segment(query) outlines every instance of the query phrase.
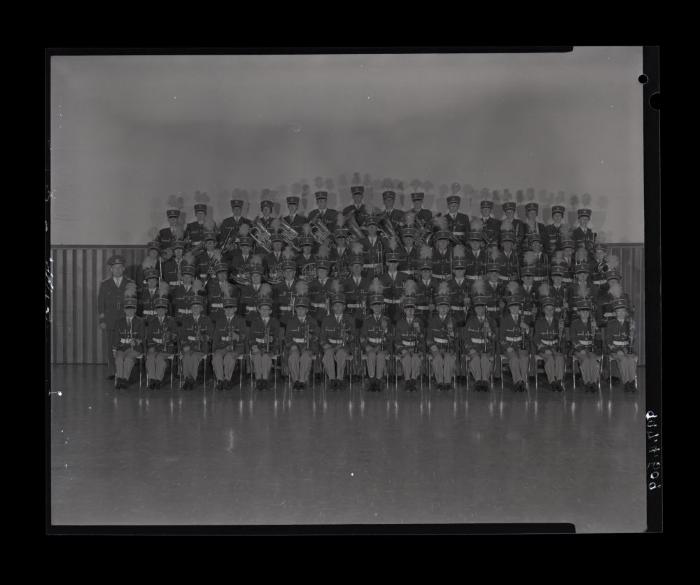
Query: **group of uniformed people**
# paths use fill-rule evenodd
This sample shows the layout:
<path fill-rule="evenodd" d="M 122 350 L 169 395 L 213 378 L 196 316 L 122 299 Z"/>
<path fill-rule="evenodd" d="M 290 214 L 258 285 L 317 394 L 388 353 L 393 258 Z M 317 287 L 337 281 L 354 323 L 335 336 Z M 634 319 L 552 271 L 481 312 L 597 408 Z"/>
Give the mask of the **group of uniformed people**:
<path fill-rule="evenodd" d="M 266 389 L 275 360 L 280 360 L 296 390 L 305 388 L 318 355 L 333 390 L 343 386 L 345 375 L 366 367 L 370 390 L 379 390 L 393 355 L 400 363 L 407 390 L 414 390 L 427 365 L 440 389 L 450 389 L 455 375 L 473 376 L 476 390 L 486 390 L 500 356 L 508 363 L 515 391 L 523 391 L 541 360 L 552 390 L 562 391 L 566 356 L 575 356 L 586 390 L 594 391 L 600 375 L 602 354 L 609 354 L 627 391 L 635 389 L 636 357 L 633 349 L 635 329 L 628 297 L 622 290 L 617 258 L 611 257 L 588 226 L 591 210 L 578 209 L 579 224 L 573 231 L 563 222 L 565 207 L 552 206 L 552 223 L 538 221 L 538 203 L 525 204 L 526 220 L 517 219 L 515 202 L 503 202 L 504 219 L 495 219 L 491 200 L 481 201 L 481 217 L 471 218 L 459 211 L 461 200 L 456 194 L 447 198 L 448 213 L 435 215 L 422 208 L 424 193 L 412 193 L 413 209 L 403 212 L 394 208 L 395 192 L 383 192 L 384 210 L 367 210 L 362 186 L 351 187 L 353 203 L 340 212 L 327 208 L 327 191 L 316 192 L 317 207 L 306 217 L 299 213 L 299 197 L 287 197 L 288 215 L 278 218 L 272 216 L 273 202 L 262 201 L 260 215 L 253 220 L 242 216 L 243 200 L 231 200 L 232 215 L 217 226 L 207 218 L 207 205 L 195 204 L 196 221 L 180 226 L 180 209 L 167 209 L 168 227 L 159 231 L 133 281 L 124 276 L 124 259 L 117 255 L 110 260 L 112 276 L 102 283 L 99 296 L 100 319 L 111 350 L 108 354 L 118 388 L 126 386 L 136 358 L 144 353 L 149 388 L 159 388 L 170 358 L 179 356 L 186 390 L 195 387 L 200 362 L 210 354 L 218 389 L 230 389 L 237 360 L 249 359 L 259 389 Z"/>

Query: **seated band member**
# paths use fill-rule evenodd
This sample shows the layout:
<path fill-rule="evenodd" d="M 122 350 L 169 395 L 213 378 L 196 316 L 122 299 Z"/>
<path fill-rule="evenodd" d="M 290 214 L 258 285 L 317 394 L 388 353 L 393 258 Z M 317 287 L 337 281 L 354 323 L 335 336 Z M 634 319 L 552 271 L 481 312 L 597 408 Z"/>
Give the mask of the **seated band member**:
<path fill-rule="evenodd" d="M 116 370 L 116 387 L 120 389 L 128 388 L 132 370 L 137 358 L 143 352 L 143 341 L 145 337 L 145 325 L 144 320 L 136 315 L 137 304 L 135 283 L 131 282 L 126 285 L 124 296 L 124 314 L 115 324 L 112 335 L 111 344 Z"/>
<path fill-rule="evenodd" d="M 391 250 L 386 253 L 385 257 L 386 259 L 387 271 L 382 275 L 380 280 L 383 287 L 384 295 L 384 301 L 387 305 L 387 315 L 392 325 L 394 325 L 400 316 L 400 309 L 399 305 L 403 292 L 404 284 L 408 278 L 405 274 L 398 272 L 398 268 L 400 257 L 398 252 Z"/>
<path fill-rule="evenodd" d="M 615 313 L 615 318 L 607 322 L 605 338 L 607 347 L 611 357 L 615 359 L 617 363 L 621 379 L 626 391 L 634 391 L 637 362 L 637 356 L 633 353 L 635 328 L 634 321 L 628 316 L 628 302 L 622 293 L 621 286 L 610 286 L 610 293 L 615 298 L 609 305 Z"/>
<path fill-rule="evenodd" d="M 354 338 L 354 324 L 350 316 L 345 314 L 345 296 L 342 292 L 338 292 L 340 288 L 340 283 L 334 282 L 333 287 L 334 292 L 331 300 L 333 313 L 323 319 L 321 329 L 321 344 L 324 350 L 323 363 L 325 371 L 331 383 L 331 389 L 338 389 L 342 387 L 346 363 L 352 355 L 352 345 Z"/>
<path fill-rule="evenodd" d="M 480 204 L 481 218 L 483 226 L 483 237 L 486 247 L 493 245 L 491 244 L 498 246 L 500 233 L 500 221 L 493 216 L 493 202 L 489 200 L 482 200 Z"/>
<path fill-rule="evenodd" d="M 261 294 L 258 304 L 258 314 L 251 319 L 250 334 L 251 357 L 256 381 L 256 390 L 268 390 L 268 382 L 272 366 L 272 356 L 277 354 L 281 338 L 281 334 L 279 321 L 271 316 L 273 303 L 271 289 L 268 284 L 264 284 L 261 289 Z"/>
<path fill-rule="evenodd" d="M 463 245 L 459 244 L 453 248 L 453 277 L 449 282 L 451 298 L 451 313 L 455 321 L 455 326 L 458 328 L 463 327 L 466 322 L 467 315 L 470 310 L 470 297 L 469 295 L 472 281 L 468 280 L 465 275 L 466 269 L 465 250 Z"/>
<path fill-rule="evenodd" d="M 185 379 L 183 390 L 191 390 L 195 387 L 198 369 L 200 363 L 208 351 L 212 328 L 211 320 L 203 314 L 205 299 L 201 294 L 194 294 L 190 300 L 190 314 L 184 316 L 180 331 L 179 346 L 182 352 L 182 375 Z"/>
<path fill-rule="evenodd" d="M 416 271 L 419 261 L 419 249 L 415 244 L 415 236 L 416 232 L 414 227 L 410 226 L 406 226 L 401 231 L 401 236 L 403 245 L 401 251 L 401 260 L 398 270 L 410 277 L 418 278 Z"/>
<path fill-rule="evenodd" d="M 498 257 L 497 261 L 500 266 L 501 279 L 505 282 L 512 280 L 519 280 L 520 276 L 519 269 L 519 257 L 514 248 L 515 242 L 515 235 L 513 231 L 506 228 L 513 227 L 505 219 L 501 225 L 500 239 L 502 252 Z"/>
<path fill-rule="evenodd" d="M 499 331 L 499 338 L 501 350 L 507 357 L 515 391 L 526 391 L 529 357 L 529 327 L 521 310 L 523 299 L 520 294 L 515 293 L 507 297 L 507 312 L 502 319 Z M 509 283 L 512 290 L 517 287 L 517 283 Z"/>
<path fill-rule="evenodd" d="M 167 296 L 168 292 L 168 284 L 162 281 L 159 298 L 156 302 L 156 309 L 157 315 L 149 320 L 146 327 L 146 343 L 148 350 L 146 356 L 146 370 L 149 389 L 160 389 L 167 364 L 167 359 L 175 352 L 178 333 L 176 320 L 167 315 L 169 305 Z"/>
<path fill-rule="evenodd" d="M 494 358 L 494 348 L 497 335 L 497 327 L 495 323 L 487 314 L 488 297 L 483 293 L 483 281 L 479 280 L 474 283 L 472 302 L 474 313 L 467 320 L 463 332 L 463 347 L 468 359 L 469 369 L 475 381 L 475 391 L 488 391 Z"/>
<path fill-rule="evenodd" d="M 369 380 L 367 390 L 372 391 L 381 391 L 381 382 L 385 373 L 387 352 L 390 344 L 389 319 L 382 314 L 384 306 L 384 298 L 383 287 L 377 277 L 370 286 L 369 304 L 373 313 L 363 321 L 360 333 L 360 342 L 366 354 L 367 370 Z"/>
<path fill-rule="evenodd" d="M 304 390 L 307 384 L 314 358 L 318 351 L 319 327 L 316 321 L 308 315 L 310 302 L 307 295 L 308 289 L 305 282 L 301 281 L 297 283 L 297 297 L 295 305 L 296 315 L 290 319 L 287 325 L 285 335 L 285 345 L 288 350 L 287 361 L 293 390 Z"/>
<path fill-rule="evenodd" d="M 214 323 L 212 347 L 212 365 L 216 379 L 216 390 L 231 390 L 233 385 L 232 378 L 238 356 L 243 355 L 246 336 L 246 326 L 245 319 L 237 314 L 237 298 L 230 296 L 230 289 L 226 289 L 223 300 L 223 314 Z"/>
<path fill-rule="evenodd" d="M 285 257 L 282 266 L 284 279 L 276 286 L 272 289 L 275 298 L 276 312 L 281 327 L 285 328 L 289 319 L 293 316 L 292 306 L 295 294 L 296 285 L 298 281 L 297 276 L 297 266 L 291 253 L 291 248 L 287 248 L 284 253 Z"/>
<path fill-rule="evenodd" d="M 309 312 L 309 316 L 315 320 L 320 330 L 320 328 L 323 318 L 330 314 L 330 305 L 329 301 L 331 280 L 329 279 L 330 263 L 327 259 L 328 250 L 326 246 L 322 245 L 319 249 L 317 256 L 316 278 L 309 283 L 310 308 Z"/>
<path fill-rule="evenodd" d="M 253 317 L 257 312 L 258 308 L 258 301 L 262 284 L 263 266 L 258 263 L 251 263 L 249 268 L 250 280 L 250 284 L 242 286 L 240 290 L 240 300 L 241 306 L 239 311 L 244 317 L 247 325 L 249 328 Z"/>
<path fill-rule="evenodd" d="M 594 343 L 596 331 L 596 324 L 592 319 L 591 311 L 592 307 L 590 301 L 583 300 L 578 302 L 578 318 L 571 323 L 570 330 L 570 339 L 573 352 L 579 362 L 579 366 L 584 384 L 587 392 L 594 392 L 600 375 L 600 356 L 594 352 Z"/>
<path fill-rule="evenodd" d="M 517 206 L 515 202 L 511 201 L 507 201 L 502 204 L 502 208 L 504 212 L 505 216 L 501 223 L 501 244 L 504 244 L 503 236 L 510 231 L 509 237 L 512 237 L 512 241 L 517 253 L 517 249 L 521 247 L 521 243 L 525 233 L 525 227 L 523 222 L 515 216 Z M 504 254 L 506 252 L 505 247 L 503 247 Z"/>
<path fill-rule="evenodd" d="M 191 314 L 190 303 L 193 296 L 200 292 L 203 294 L 204 290 L 203 284 L 199 280 L 195 281 L 194 277 L 195 271 L 194 267 L 188 264 L 184 264 L 181 270 L 182 284 L 175 287 L 172 291 L 173 314 L 179 326 L 181 326 L 185 315 Z"/>
<path fill-rule="evenodd" d="M 415 295 L 416 285 L 414 281 L 406 281 L 405 292 L 401 305 L 405 314 L 398 322 L 395 329 L 394 346 L 400 355 L 406 391 L 414 391 L 418 388 L 416 383 L 421 373 L 421 354 L 424 350 L 423 346 L 424 330 L 415 314 L 416 306 L 416 299 Z"/>
<path fill-rule="evenodd" d="M 352 244 L 354 249 L 349 261 L 351 275 L 346 279 L 341 281 L 341 289 L 345 296 L 347 313 L 353 321 L 355 330 L 361 329 L 363 319 L 367 316 L 367 299 L 369 292 L 369 288 L 372 278 L 362 277 L 364 258 L 362 251 L 362 246 L 358 241 Z"/>
<path fill-rule="evenodd" d="M 538 355 L 544 359 L 544 368 L 552 391 L 564 391 L 562 383 L 565 365 L 562 350 L 562 341 L 564 325 L 563 320 L 558 320 L 554 315 L 554 300 L 550 297 L 546 296 L 540 299 L 540 305 L 544 313 L 535 323 L 534 337 L 533 341 Z"/>
<path fill-rule="evenodd" d="M 443 282 L 439 285 L 436 301 L 438 314 L 430 317 L 428 321 L 427 332 L 427 345 L 431 353 L 432 368 L 436 379 L 438 390 L 450 390 L 456 363 L 456 333 L 453 318 L 449 315 L 451 299 L 447 282 Z"/>

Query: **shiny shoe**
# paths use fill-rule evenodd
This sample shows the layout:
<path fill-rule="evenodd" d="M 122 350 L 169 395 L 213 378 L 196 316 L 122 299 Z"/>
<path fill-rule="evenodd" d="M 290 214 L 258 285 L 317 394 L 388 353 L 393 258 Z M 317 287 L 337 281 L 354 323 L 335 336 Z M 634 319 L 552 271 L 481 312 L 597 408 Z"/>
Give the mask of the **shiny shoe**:
<path fill-rule="evenodd" d="M 111 374 L 106 377 L 107 380 L 113 380 L 115 379 L 115 375 L 113 374 Z"/>
<path fill-rule="evenodd" d="M 223 380 L 217 380 L 216 385 L 216 387 L 215 387 L 217 391 L 222 391 L 224 387 L 224 385 Z"/>

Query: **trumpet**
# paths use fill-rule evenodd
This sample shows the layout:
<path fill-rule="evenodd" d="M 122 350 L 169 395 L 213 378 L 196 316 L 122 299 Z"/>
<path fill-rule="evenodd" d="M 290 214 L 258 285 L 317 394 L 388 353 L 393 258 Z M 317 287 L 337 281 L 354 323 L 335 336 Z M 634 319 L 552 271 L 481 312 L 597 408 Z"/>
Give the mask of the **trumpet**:
<path fill-rule="evenodd" d="M 250 235 L 256 243 L 256 246 L 261 248 L 269 254 L 272 249 L 271 236 L 269 232 L 265 227 L 259 217 L 255 221 L 249 232 Z"/>

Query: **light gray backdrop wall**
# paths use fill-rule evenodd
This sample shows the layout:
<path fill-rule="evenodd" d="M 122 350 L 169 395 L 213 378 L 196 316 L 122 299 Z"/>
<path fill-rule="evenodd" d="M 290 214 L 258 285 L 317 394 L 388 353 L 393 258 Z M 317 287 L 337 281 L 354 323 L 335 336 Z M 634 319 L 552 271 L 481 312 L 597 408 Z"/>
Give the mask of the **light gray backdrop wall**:
<path fill-rule="evenodd" d="M 619 48 L 578 48 L 571 54 L 280 56 L 163 56 L 53 57 L 52 62 L 51 112 L 52 234 L 53 244 L 144 244 L 153 226 L 162 224 L 168 195 L 183 194 L 190 215 L 195 189 L 208 192 L 216 221 L 229 214 L 228 200 L 234 188 L 244 190 L 255 215 L 264 187 L 276 191 L 276 198 L 326 184 L 335 198 L 344 198 L 355 173 L 378 193 L 384 179 L 400 180 L 407 195 L 415 185 L 429 192 L 427 207 L 445 209 L 444 196 L 457 181 L 463 194 L 472 187 L 478 192 L 464 202 L 476 214 L 482 187 L 517 198 L 516 190 L 534 188 L 535 198 L 547 207 L 558 194 L 572 210 L 581 201 L 594 208 L 593 225 L 610 242 L 643 242 L 642 89 L 637 79 L 642 70 L 642 49 Z"/>

